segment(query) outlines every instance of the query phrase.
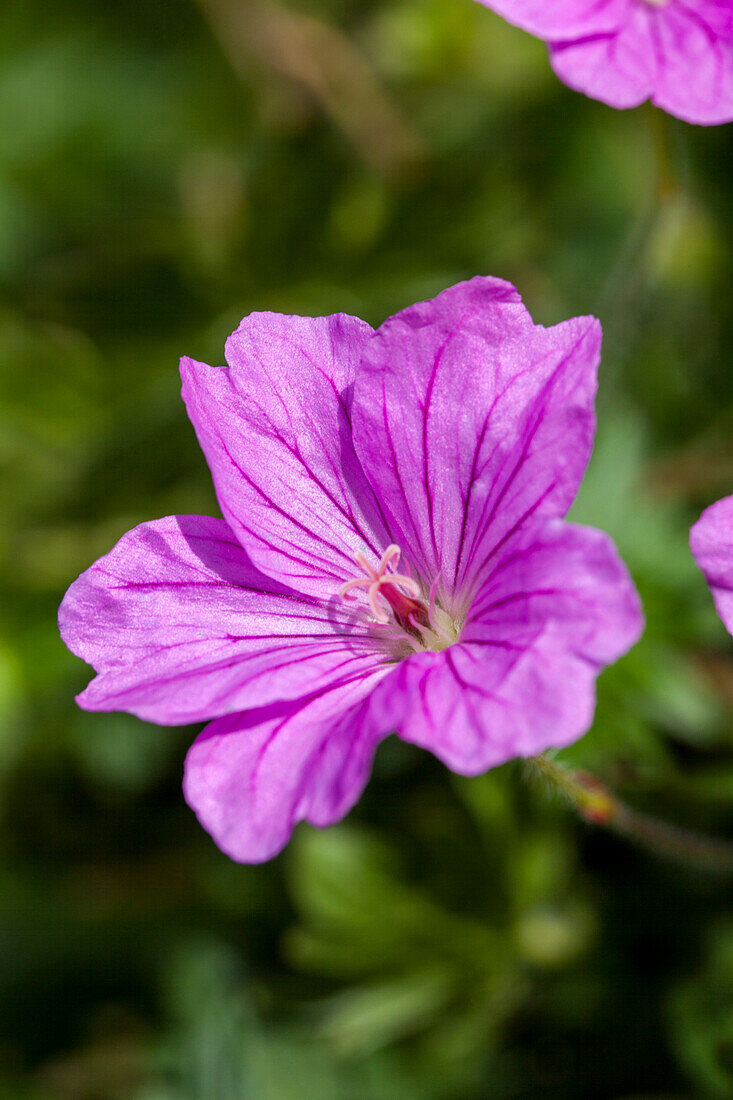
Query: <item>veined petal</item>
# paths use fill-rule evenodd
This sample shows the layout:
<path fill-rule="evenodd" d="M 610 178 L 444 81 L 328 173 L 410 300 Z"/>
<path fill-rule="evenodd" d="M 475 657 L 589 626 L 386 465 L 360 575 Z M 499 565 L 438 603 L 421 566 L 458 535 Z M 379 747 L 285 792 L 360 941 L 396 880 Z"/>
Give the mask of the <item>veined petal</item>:
<path fill-rule="evenodd" d="M 729 3 L 718 0 L 672 0 L 661 4 L 651 0 L 559 0 L 555 4 L 540 0 L 480 0 L 508 20 L 549 43 L 553 70 L 567 85 L 619 109 L 634 107 L 649 98 L 658 106 L 672 114 L 695 124 L 719 124 L 733 118 L 733 12 Z"/>
<path fill-rule="evenodd" d="M 369 777 L 374 751 L 381 738 L 370 718 L 368 694 L 378 680 L 374 677 L 341 687 L 304 704 L 268 708 L 219 719 L 208 726 L 195 741 L 186 758 L 184 788 L 186 800 L 219 847 L 233 859 L 251 864 L 269 859 L 285 846 L 296 823 L 304 819 L 321 828 L 340 820 L 357 801 Z"/>
<path fill-rule="evenodd" d="M 634 107 L 649 98 L 659 107 L 688 122 L 709 125 L 730 121 L 733 116 L 733 8 L 728 0 L 526 0 L 480 0 L 506 19 L 549 43 L 552 68 L 567 85 L 616 108 Z"/>
<path fill-rule="evenodd" d="M 354 575 L 353 551 L 363 547 L 379 558 L 387 543 L 379 509 L 352 447 L 348 398 L 355 368 L 372 331 L 366 323 L 345 315 L 311 319 L 256 312 L 245 319 L 226 345 L 226 368 L 213 368 L 189 359 L 182 359 L 183 396 L 211 471 L 223 514 L 253 561 L 263 572 L 296 590 L 328 599 L 343 581 Z"/>
<path fill-rule="evenodd" d="M 673 115 L 697 124 L 719 124 L 733 119 L 733 5 L 716 3 L 712 0 L 691 0 L 687 3 L 671 3 L 661 12 L 655 26 L 655 47 L 661 59 L 652 102 Z"/>
<path fill-rule="evenodd" d="M 733 495 L 719 501 L 707 508 L 690 532 L 691 551 L 711 589 L 717 610 L 728 631 L 733 635 Z"/>
<path fill-rule="evenodd" d="M 368 343 L 355 385 L 352 412 L 355 445 L 363 466 L 388 516 L 392 535 L 425 582 L 440 576 L 447 592 L 475 589 L 493 566 L 506 540 L 524 525 L 540 516 L 562 516 L 574 498 L 590 454 L 595 426 L 593 409 L 600 344 L 600 325 L 592 318 L 577 318 L 549 329 L 534 325 L 514 287 L 497 279 L 477 278 L 445 291 L 434 300 L 416 305 L 388 320 Z"/>
<path fill-rule="evenodd" d="M 647 9 L 641 0 L 634 0 L 626 19 L 616 30 L 577 38 L 569 36 L 565 41 L 552 43 L 550 47 L 551 64 L 557 76 L 570 87 L 619 109 L 635 107 L 653 95 L 656 84 L 659 64 L 654 44 L 655 25 L 658 12 Z"/>
<path fill-rule="evenodd" d="M 486 6 L 490 8 L 509 22 L 542 39 L 574 38 L 615 29 L 628 12 L 630 4 L 638 0 L 479 0 Z"/>
<path fill-rule="evenodd" d="M 613 663 L 637 641 L 644 626 L 639 597 L 632 580 L 610 536 L 599 530 L 558 520 L 548 520 L 528 527 L 523 537 L 513 541 L 474 600 L 461 636 L 461 641 L 491 644 L 495 640 L 531 637 L 532 632 L 551 623 L 565 639 L 566 645 L 599 667 Z"/>
<path fill-rule="evenodd" d="M 633 645 L 641 633 L 643 622 L 636 590 L 609 537 L 595 530 L 555 521 L 536 525 L 536 530 L 504 560 L 478 597 L 458 643 L 439 653 L 420 653 L 402 662 L 374 693 L 372 712 L 377 723 L 390 717 L 400 737 L 432 751 L 452 769 L 463 774 L 476 774 L 515 757 L 526 757 L 573 742 L 591 727 L 595 704 L 595 681 L 599 672 Z"/>
<path fill-rule="evenodd" d="M 89 710 L 124 710 L 160 724 L 184 724 L 282 700 L 294 699 L 371 672 L 382 660 L 361 626 L 355 625 L 350 611 L 336 599 L 328 606 L 267 579 L 252 565 L 224 520 L 195 516 L 177 516 L 143 524 L 122 537 L 113 550 L 80 576 L 68 590 L 59 612 L 60 633 L 70 650 L 94 666 L 98 674 L 77 700 Z"/>

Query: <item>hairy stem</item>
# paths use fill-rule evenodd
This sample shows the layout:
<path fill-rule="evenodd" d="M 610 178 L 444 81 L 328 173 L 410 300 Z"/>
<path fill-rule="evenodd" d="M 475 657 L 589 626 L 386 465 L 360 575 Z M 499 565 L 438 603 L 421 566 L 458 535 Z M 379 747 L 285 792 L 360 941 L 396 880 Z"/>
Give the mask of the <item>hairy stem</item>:
<path fill-rule="evenodd" d="M 550 784 L 587 822 L 607 827 L 638 842 L 658 854 L 724 876 L 733 875 L 733 844 L 673 826 L 631 808 L 622 802 L 597 779 L 588 773 L 570 770 L 545 753 L 527 762 L 531 770 Z"/>

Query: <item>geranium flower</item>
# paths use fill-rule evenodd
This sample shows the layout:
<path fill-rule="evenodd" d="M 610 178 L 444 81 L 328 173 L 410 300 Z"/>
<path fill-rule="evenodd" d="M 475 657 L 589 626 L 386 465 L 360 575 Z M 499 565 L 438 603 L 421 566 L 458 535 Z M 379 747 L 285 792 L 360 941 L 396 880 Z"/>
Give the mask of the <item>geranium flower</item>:
<path fill-rule="evenodd" d="M 631 108 L 648 99 L 667 112 L 694 124 L 717 124 L 733 120 L 733 0 L 479 0 L 509 21 L 548 43 L 553 71 L 570 87 L 617 108 Z"/>
<path fill-rule="evenodd" d="M 77 701 L 88 710 L 123 710 L 160 724 L 190 723 L 214 717 L 187 754 L 184 795 L 221 848 L 238 861 L 264 861 L 282 848 L 299 819 L 323 827 L 341 818 L 356 802 L 367 780 L 376 744 L 391 732 L 431 751 L 458 773 L 470 774 L 576 740 L 593 722 L 595 676 L 636 642 L 642 624 L 639 603 L 631 580 L 606 534 L 561 521 L 577 490 L 592 448 L 600 326 L 593 318 L 577 318 L 548 329 L 534 325 L 514 288 L 499 279 L 477 278 L 403 311 L 375 330 L 345 314 L 316 319 L 263 313 L 249 315 L 226 344 L 227 368 L 182 359 L 183 396 L 212 473 L 224 519 L 178 515 L 138 526 L 72 585 L 60 609 L 60 628 L 67 645 L 98 671 Z"/>
<path fill-rule="evenodd" d="M 733 635 L 733 496 L 718 501 L 706 509 L 690 531 L 690 544 L 692 552 L 711 589 L 717 610 L 728 631 Z"/>

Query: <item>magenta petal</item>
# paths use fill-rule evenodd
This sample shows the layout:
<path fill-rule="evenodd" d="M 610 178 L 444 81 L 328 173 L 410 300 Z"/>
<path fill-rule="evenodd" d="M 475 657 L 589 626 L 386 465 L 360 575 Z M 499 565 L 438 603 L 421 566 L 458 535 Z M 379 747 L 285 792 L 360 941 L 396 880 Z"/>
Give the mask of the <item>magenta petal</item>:
<path fill-rule="evenodd" d="M 445 291 L 434 300 L 413 306 L 385 322 L 366 347 L 364 361 L 356 380 L 352 415 L 357 453 L 389 517 L 393 538 L 401 544 L 411 564 L 428 584 L 438 575 L 449 592 L 476 585 L 493 565 L 504 541 L 537 516 L 563 516 L 574 498 L 589 458 L 595 425 L 593 409 L 600 344 L 600 326 L 593 318 L 577 318 L 549 329 L 534 325 L 514 287 L 497 279 L 477 278 Z"/>
<path fill-rule="evenodd" d="M 709 0 L 687 3 L 670 3 L 659 20 L 655 44 L 661 57 L 653 98 L 657 105 L 672 114 L 693 123 L 704 124 L 719 124 L 733 119 L 733 4 Z"/>
<path fill-rule="evenodd" d="M 461 641 L 483 644 L 532 636 L 532 632 L 551 624 L 565 640 L 566 647 L 600 667 L 616 661 L 638 640 L 644 625 L 640 601 L 633 582 L 610 537 L 603 531 L 552 519 L 528 529 L 524 538 L 514 541 L 478 594 L 472 606 L 461 636 Z"/>
<path fill-rule="evenodd" d="M 509 22 L 542 39 L 575 38 L 615 29 L 628 12 L 630 3 L 635 3 L 639 0 L 479 0 Z"/>
<path fill-rule="evenodd" d="M 180 515 L 141 525 L 124 536 L 111 551 L 77 579 L 67 593 L 59 611 L 60 631 L 69 649 L 93 665 L 98 674 L 77 700 L 89 710 L 124 710 L 164 725 L 192 722 L 275 701 L 298 698 L 357 675 L 365 675 L 380 664 L 371 640 L 353 624 L 350 611 L 336 601 L 328 607 L 276 584 L 254 569 L 224 520 Z"/>
<path fill-rule="evenodd" d="M 388 542 L 374 497 L 359 464 L 352 445 L 348 401 L 356 366 L 372 331 L 365 322 L 343 315 L 313 319 L 261 313 L 248 316 L 226 344 L 227 368 L 213 368 L 184 358 L 181 363 L 184 399 L 213 476 L 223 514 L 251 558 L 263 572 L 300 591 L 329 599 L 343 581 L 356 574 L 353 552 L 364 547 L 378 560 Z"/>
<path fill-rule="evenodd" d="M 646 12 L 641 10 L 630 14 L 628 21 L 614 32 L 552 43 L 549 49 L 552 67 L 559 78 L 570 87 L 620 110 L 637 106 L 652 96 L 655 86 L 656 62 L 652 26 Z M 645 0 L 634 0 L 639 6 Z"/>
<path fill-rule="evenodd" d="M 516 757 L 529 757 L 552 747 L 561 747 L 578 739 L 591 727 L 595 705 L 594 685 L 597 669 L 563 649 L 551 627 L 524 650 L 508 656 L 504 650 L 459 643 L 439 654 L 422 653 L 403 661 L 394 674 L 394 686 L 414 701 L 406 708 L 397 731 L 401 738 L 429 750 L 458 774 L 476 775 Z"/>
<path fill-rule="evenodd" d="M 508 20 L 549 43 L 552 65 L 557 75 L 571 87 L 619 109 L 634 106 L 649 98 L 657 105 L 672 114 L 693 123 L 715 124 L 733 120 L 733 4 L 725 0 L 545 0 L 480 0 Z"/>
<path fill-rule="evenodd" d="M 596 677 L 603 667 L 625 653 L 639 638 L 644 623 L 634 586 L 610 539 L 601 532 L 556 521 L 540 525 L 507 556 L 480 592 L 457 644 L 440 653 L 422 653 L 403 661 L 374 694 L 373 713 L 377 722 L 391 719 L 401 737 L 432 751 L 453 770 L 474 775 L 514 757 L 526 757 L 573 742 L 588 730 L 593 721 Z"/>
<path fill-rule="evenodd" d="M 728 631 L 733 635 L 733 495 L 719 501 L 707 508 L 690 532 L 690 544 L 693 555 L 701 569 L 711 589 L 717 610 Z"/>
<path fill-rule="evenodd" d="M 374 751 L 380 739 L 369 716 L 369 700 L 364 698 L 376 681 L 372 678 L 329 693 L 305 705 L 265 709 L 219 719 L 208 726 L 196 740 L 186 757 L 184 795 L 201 823 L 224 852 L 237 861 L 255 863 L 269 859 L 285 846 L 296 823 L 304 819 L 321 828 L 340 820 L 357 801 L 369 777 Z"/>

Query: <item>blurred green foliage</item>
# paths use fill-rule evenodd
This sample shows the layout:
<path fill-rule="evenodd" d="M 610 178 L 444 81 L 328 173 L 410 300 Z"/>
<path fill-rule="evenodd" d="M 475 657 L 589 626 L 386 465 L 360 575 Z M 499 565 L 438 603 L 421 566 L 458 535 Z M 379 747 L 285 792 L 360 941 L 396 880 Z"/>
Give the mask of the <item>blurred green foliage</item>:
<path fill-rule="evenodd" d="M 200 0 L 5 2 L 0 11 L 0 668 L 0 1097 L 4 1100 L 363 1100 L 690 1100 L 733 1096 L 733 953 L 729 883 L 671 865 L 577 822 L 512 764 L 473 781 L 453 777 L 428 756 L 391 740 L 379 750 L 373 783 L 346 824 L 322 833 L 302 826 L 288 850 L 269 866 L 240 868 L 218 853 L 182 801 L 179 775 L 192 730 L 158 729 L 123 715 L 84 715 L 72 702 L 88 673 L 57 640 L 54 611 L 68 582 L 133 524 L 171 512 L 217 512 L 207 472 L 179 400 L 176 364 L 181 353 L 221 362 L 224 337 L 250 309 L 356 313 L 371 321 L 479 271 L 513 279 L 539 322 L 596 311 L 606 330 L 597 449 L 574 516 L 613 533 L 643 593 L 649 629 L 635 651 L 602 677 L 596 726 L 563 757 L 598 774 L 635 805 L 721 836 L 733 827 L 733 652 L 686 546 L 689 522 L 733 485 L 732 130 L 696 130 L 644 109 L 619 114 L 570 92 L 551 76 L 543 46 L 466 0 Z"/>

